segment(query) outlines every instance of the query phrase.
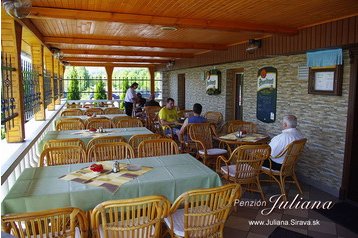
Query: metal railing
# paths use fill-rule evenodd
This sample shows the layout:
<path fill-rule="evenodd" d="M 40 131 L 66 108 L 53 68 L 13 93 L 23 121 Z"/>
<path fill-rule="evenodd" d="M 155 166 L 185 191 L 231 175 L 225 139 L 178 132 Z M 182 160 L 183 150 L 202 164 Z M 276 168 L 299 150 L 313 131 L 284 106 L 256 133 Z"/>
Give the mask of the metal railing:
<path fill-rule="evenodd" d="M 33 117 L 35 113 L 39 111 L 40 101 L 39 75 L 39 74 L 36 70 L 35 72 L 33 65 L 29 62 L 25 60 L 21 60 L 22 64 L 21 65 L 23 78 L 24 96 L 23 100 L 24 102 L 24 109 L 25 121 L 29 120 Z"/>
<path fill-rule="evenodd" d="M 12 72 L 16 70 L 12 65 L 11 59 L 11 55 L 2 52 L 1 55 L 1 71 L 2 75 L 1 86 L 1 125 L 5 126 L 5 130 L 6 130 L 14 126 L 14 124 L 13 119 L 18 116 L 18 112 L 15 112 L 16 103 L 13 95 L 12 78 Z"/>
<path fill-rule="evenodd" d="M 45 107 L 47 107 L 51 102 L 52 97 L 51 80 L 51 74 L 49 72 L 45 71 L 43 73 L 44 80 L 45 94 Z"/>

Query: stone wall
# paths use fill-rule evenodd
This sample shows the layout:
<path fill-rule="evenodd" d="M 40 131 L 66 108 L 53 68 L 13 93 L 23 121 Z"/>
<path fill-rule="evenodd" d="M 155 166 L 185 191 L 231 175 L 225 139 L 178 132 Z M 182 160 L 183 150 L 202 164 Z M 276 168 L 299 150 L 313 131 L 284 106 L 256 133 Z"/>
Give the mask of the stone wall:
<path fill-rule="evenodd" d="M 163 81 L 167 83 L 166 90 L 163 94 L 164 98 L 169 96 L 177 100 L 177 74 L 185 73 L 186 83 L 186 109 L 190 109 L 194 103 L 198 102 L 203 105 L 203 111 L 220 111 L 227 118 L 232 118 L 234 107 L 232 79 L 227 80 L 226 73 L 227 69 L 244 68 L 243 101 L 243 119 L 257 123 L 259 131 L 273 136 L 279 134 L 281 130 L 281 118 L 287 114 L 295 114 L 298 118 L 298 127 L 308 139 L 304 152 L 298 164 L 297 171 L 300 179 L 337 196 L 341 184 L 345 141 L 350 70 L 348 52 L 344 51 L 344 67 L 342 96 L 308 95 L 308 80 L 297 80 L 298 65 L 306 63 L 306 54 L 286 56 L 250 61 L 218 65 L 214 66 L 222 72 L 222 94 L 213 96 L 205 94 L 204 72 L 215 67 L 202 67 L 178 70 L 165 73 Z M 276 67 L 278 71 L 277 80 L 277 111 L 275 123 L 264 123 L 256 119 L 256 85 L 257 73 L 259 69 L 268 66 Z"/>

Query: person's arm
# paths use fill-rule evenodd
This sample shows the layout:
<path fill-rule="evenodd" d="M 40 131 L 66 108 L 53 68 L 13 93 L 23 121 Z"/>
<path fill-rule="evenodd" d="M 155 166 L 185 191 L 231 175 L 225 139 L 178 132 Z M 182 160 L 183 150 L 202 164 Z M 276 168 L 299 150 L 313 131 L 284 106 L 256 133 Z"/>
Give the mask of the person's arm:
<path fill-rule="evenodd" d="M 188 124 L 188 118 L 186 118 L 179 132 L 179 136 L 182 136 L 184 134 L 185 128 Z"/>

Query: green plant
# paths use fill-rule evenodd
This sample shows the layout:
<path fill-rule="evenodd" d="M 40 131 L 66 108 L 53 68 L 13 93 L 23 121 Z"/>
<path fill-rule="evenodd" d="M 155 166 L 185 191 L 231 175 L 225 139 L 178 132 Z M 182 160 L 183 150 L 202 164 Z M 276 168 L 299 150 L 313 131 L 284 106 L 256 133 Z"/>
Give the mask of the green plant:
<path fill-rule="evenodd" d="M 78 75 L 76 70 L 73 66 L 72 69 L 70 76 L 71 79 L 68 88 L 68 92 L 67 99 L 72 100 L 80 100 L 81 98 L 80 94 L 79 89 Z"/>
<path fill-rule="evenodd" d="M 100 81 L 97 81 L 95 88 L 94 99 L 98 100 L 103 99 L 107 99 L 106 91 L 105 90 L 104 86 L 105 86 L 102 80 L 98 80 Z"/>

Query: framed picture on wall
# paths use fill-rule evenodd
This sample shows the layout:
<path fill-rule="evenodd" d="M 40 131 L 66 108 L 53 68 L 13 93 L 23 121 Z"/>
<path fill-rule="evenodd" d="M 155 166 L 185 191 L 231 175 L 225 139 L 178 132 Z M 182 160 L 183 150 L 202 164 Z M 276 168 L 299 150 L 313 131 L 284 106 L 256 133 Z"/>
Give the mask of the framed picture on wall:
<path fill-rule="evenodd" d="M 342 85 L 343 77 L 342 72 L 343 68 L 342 65 L 337 65 L 336 67 L 322 68 L 310 68 L 309 73 L 308 92 L 309 94 L 332 95 L 341 96 L 342 94 Z"/>

